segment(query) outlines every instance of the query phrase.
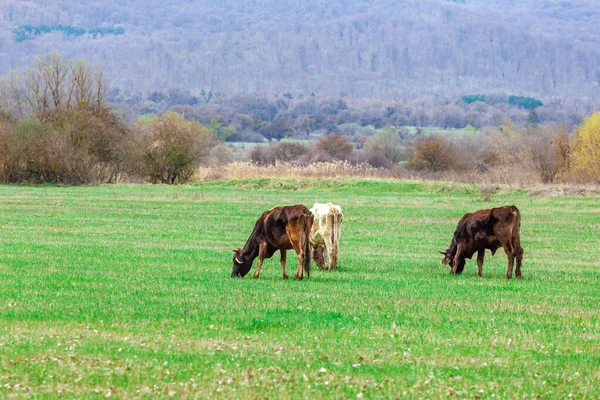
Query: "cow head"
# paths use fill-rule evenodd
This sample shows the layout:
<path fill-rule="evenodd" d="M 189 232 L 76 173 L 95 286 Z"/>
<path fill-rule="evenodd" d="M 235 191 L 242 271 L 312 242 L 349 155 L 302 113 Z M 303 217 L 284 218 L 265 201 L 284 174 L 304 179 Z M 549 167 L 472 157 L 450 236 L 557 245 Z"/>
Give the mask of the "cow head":
<path fill-rule="evenodd" d="M 449 249 L 442 251 L 438 252 L 444 256 L 444 257 L 441 262 L 441 265 L 450 265 L 451 268 L 452 266 L 452 259 L 449 254 Z"/>
<path fill-rule="evenodd" d="M 252 266 L 252 260 L 248 260 L 242 253 L 242 251 L 239 247 L 233 250 L 234 254 L 233 261 L 233 266 L 231 274 L 231 277 L 235 277 L 239 276 L 243 278 L 250 270 Z"/>
<path fill-rule="evenodd" d="M 455 258 L 456 250 L 452 251 L 451 249 L 448 249 L 444 251 L 440 251 L 440 252 L 444 257 L 441 262 L 442 265 L 447 265 L 450 267 L 451 273 L 455 262 Z M 458 261 L 458 264 L 456 269 L 456 273 L 459 274 L 463 272 L 465 264 L 465 260 L 464 257 L 460 257 Z"/>

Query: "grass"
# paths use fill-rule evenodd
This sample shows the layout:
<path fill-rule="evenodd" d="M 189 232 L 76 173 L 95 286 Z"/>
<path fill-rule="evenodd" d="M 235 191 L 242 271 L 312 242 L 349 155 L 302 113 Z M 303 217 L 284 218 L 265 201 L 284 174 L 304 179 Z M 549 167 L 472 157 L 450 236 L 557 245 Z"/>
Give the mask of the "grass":
<path fill-rule="evenodd" d="M 176 187 L 119 185 L 90 187 L 0 186 L 0 397 L 111 396 L 120 397 L 335 398 L 436 398 L 450 396 L 462 398 L 600 398 L 600 258 L 598 248 L 600 201 L 598 197 L 530 197 L 525 191 L 506 191 L 491 196 L 493 202 L 482 202 L 477 186 L 468 185 L 364 180 L 308 180 L 301 184 L 279 180 L 244 179 Z M 339 271 L 325 272 L 314 269 L 309 281 L 282 280 L 277 255 L 265 263 L 260 279 L 230 279 L 232 248 L 243 245 L 261 211 L 278 204 L 304 203 L 309 206 L 315 201 L 331 201 L 344 207 Z M 505 280 L 506 259 L 501 252 L 485 261 L 483 278 L 477 278 L 475 261 L 469 261 L 463 275 L 450 277 L 437 251 L 447 248 L 458 219 L 467 211 L 515 203 L 522 211 L 522 243 L 525 250 L 523 281 Z M 293 267 L 296 258 L 290 254 L 287 262 Z"/>

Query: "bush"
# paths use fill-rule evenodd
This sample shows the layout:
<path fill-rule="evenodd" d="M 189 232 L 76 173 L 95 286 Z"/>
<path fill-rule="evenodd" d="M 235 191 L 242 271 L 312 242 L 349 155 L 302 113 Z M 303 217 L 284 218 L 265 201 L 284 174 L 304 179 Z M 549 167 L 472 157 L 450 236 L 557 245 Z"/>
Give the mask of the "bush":
<path fill-rule="evenodd" d="M 253 164 L 260 166 L 264 166 L 272 164 L 269 152 L 267 147 L 262 145 L 254 146 L 250 152 L 250 159 Z"/>
<path fill-rule="evenodd" d="M 580 127 L 577 129 L 571 145 L 571 167 L 574 173 L 591 180 L 600 181 L 600 112 L 596 112 L 584 120 Z"/>
<path fill-rule="evenodd" d="M 533 164 L 537 172 L 538 172 L 543 183 L 552 183 L 558 174 L 558 159 L 551 140 L 547 135 L 541 135 L 535 138 L 537 139 L 531 144 L 531 155 Z"/>
<path fill-rule="evenodd" d="M 410 156 L 409 165 L 416 169 L 427 169 L 435 172 L 452 169 L 456 166 L 455 159 L 458 157 L 452 144 L 446 138 L 432 136 L 432 137 L 419 138 L 410 149 Z"/>
<path fill-rule="evenodd" d="M 307 147 L 301 143 L 289 142 L 281 142 L 269 145 L 268 147 L 262 146 L 255 146 L 250 153 L 250 158 L 253 163 L 260 166 L 273 165 L 278 161 L 283 162 L 293 162 L 298 160 L 309 152 Z"/>
<path fill-rule="evenodd" d="M 347 139 L 342 136 L 335 134 L 331 135 L 328 135 L 320 139 L 315 148 L 315 153 L 324 153 L 328 155 L 333 159 L 342 160 L 348 159 L 353 150 L 353 146 Z"/>
<path fill-rule="evenodd" d="M 201 163 L 207 160 L 211 150 L 215 144 L 214 134 L 205 127 L 195 122 L 185 120 L 180 114 L 169 112 L 145 125 L 134 127 L 134 136 L 130 146 L 130 155 L 132 162 L 131 170 L 136 174 L 143 176 L 152 183 L 161 183 L 172 184 L 189 180 Z"/>
<path fill-rule="evenodd" d="M 366 139 L 364 146 L 364 151 L 368 153 L 376 154 L 384 157 L 392 163 L 397 163 L 403 159 L 403 150 L 399 136 L 394 129 L 383 129 L 377 134 Z"/>
<path fill-rule="evenodd" d="M 60 134 L 49 124 L 33 120 L 23 120 L 15 125 L 8 137 L 5 136 L 2 177 L 4 181 L 16 183 L 28 182 L 35 183 L 51 182 L 56 183 L 81 184 L 94 182 L 94 163 L 92 157 L 81 149 L 72 146 L 66 135 Z"/>
<path fill-rule="evenodd" d="M 394 164 L 389 161 L 386 157 L 381 154 L 368 152 L 364 151 L 356 152 L 356 155 L 353 161 L 358 164 L 367 164 L 373 167 L 378 168 L 390 169 Z"/>
<path fill-rule="evenodd" d="M 78 107 L 58 107 L 47 111 L 44 115 L 45 122 L 34 120 L 22 120 L 17 123 L 0 122 L 2 173 L 2 180 L 10 182 L 51 182 L 71 184 L 78 184 L 116 181 L 123 168 L 126 155 L 125 141 L 128 131 L 124 123 L 110 110 L 100 107 L 89 108 L 85 106 Z"/>
<path fill-rule="evenodd" d="M 231 149 L 222 144 L 216 146 L 211 149 L 210 154 L 210 160 L 211 164 L 216 165 L 225 165 L 230 163 L 234 161 L 234 155 Z"/>
<path fill-rule="evenodd" d="M 64 135 L 72 151 L 89 156 L 91 161 L 94 165 L 94 176 L 93 181 L 100 182 L 116 182 L 123 169 L 127 155 L 126 142 L 129 131 L 123 120 L 112 110 L 101 106 L 93 108 L 83 107 L 57 108 L 45 114 L 44 118 L 59 134 Z"/>

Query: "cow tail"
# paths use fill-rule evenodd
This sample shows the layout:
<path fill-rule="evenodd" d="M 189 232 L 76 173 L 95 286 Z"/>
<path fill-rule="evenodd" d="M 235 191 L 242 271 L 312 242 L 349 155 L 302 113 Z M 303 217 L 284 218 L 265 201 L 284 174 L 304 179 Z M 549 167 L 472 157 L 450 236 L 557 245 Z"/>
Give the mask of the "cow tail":
<path fill-rule="evenodd" d="M 309 212 L 308 214 L 305 214 L 303 231 L 304 249 L 303 267 L 308 279 L 310 276 L 311 253 L 310 244 L 310 237 L 313 220 L 314 219 L 313 214 Z"/>
<path fill-rule="evenodd" d="M 512 206 L 513 212 L 513 214 L 516 218 L 517 223 L 518 221 L 518 225 L 520 225 L 520 212 L 518 208 L 516 206 Z"/>

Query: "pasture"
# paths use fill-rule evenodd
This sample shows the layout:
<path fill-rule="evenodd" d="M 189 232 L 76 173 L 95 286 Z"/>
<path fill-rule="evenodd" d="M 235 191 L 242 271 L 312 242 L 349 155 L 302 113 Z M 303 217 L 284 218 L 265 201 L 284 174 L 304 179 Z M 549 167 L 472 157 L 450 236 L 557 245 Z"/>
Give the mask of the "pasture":
<path fill-rule="evenodd" d="M 179 186 L 122 185 L 81 187 L 31 186 L 0 186 L 0 397 L 16 396 L 117 397 L 336 398 L 434 398 L 453 396 L 460 398 L 600 398 L 600 197 L 530 197 L 526 191 L 505 190 L 484 203 L 476 186 L 455 184 L 353 180 L 290 181 L 275 179 L 254 179 Z M 282 280 L 278 254 L 265 261 L 260 280 L 245 279 L 230 279 L 233 247 L 242 247 L 261 211 L 276 205 L 302 203 L 310 208 L 315 201 L 340 203 L 344 211 L 338 271 L 318 271 L 314 266 L 309 281 Z M 459 218 L 466 212 L 506 204 L 519 206 L 522 215 L 523 281 L 505 280 L 506 258 L 501 249 L 493 258 L 488 251 L 481 279 L 474 259 L 467 262 L 464 274 L 451 277 L 438 252 L 448 247 Z M 296 255 L 288 251 L 288 270 L 295 271 Z"/>

